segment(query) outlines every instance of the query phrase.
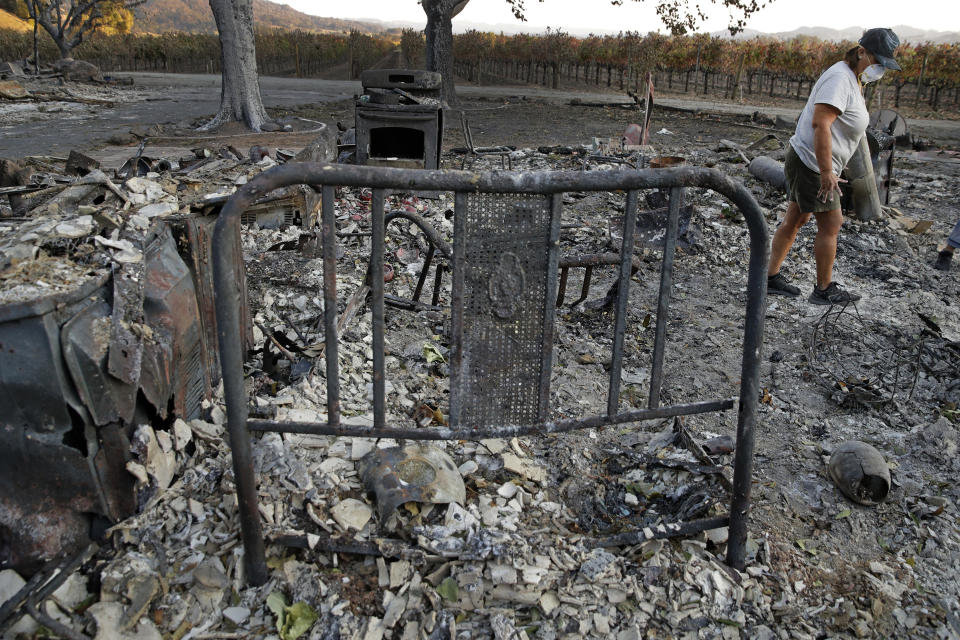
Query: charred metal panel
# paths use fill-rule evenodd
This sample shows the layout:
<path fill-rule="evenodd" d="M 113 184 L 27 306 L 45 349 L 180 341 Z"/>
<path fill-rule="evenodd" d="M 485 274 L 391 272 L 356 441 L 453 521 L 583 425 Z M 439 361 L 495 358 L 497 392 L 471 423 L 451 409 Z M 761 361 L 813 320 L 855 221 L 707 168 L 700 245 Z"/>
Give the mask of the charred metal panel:
<path fill-rule="evenodd" d="M 137 388 L 110 374 L 107 369 L 108 352 L 111 348 L 111 307 L 105 301 L 87 306 L 64 325 L 61 336 L 64 357 L 79 395 L 96 425 L 103 425 L 117 421 L 131 422 L 134 414 Z M 137 366 L 137 379 L 140 374 Z"/>
<path fill-rule="evenodd" d="M 126 470 L 126 463 L 132 459 L 130 443 L 126 429 L 121 424 L 113 423 L 98 429 L 97 434 L 99 446 L 97 452 L 92 458 L 96 475 L 108 516 L 112 521 L 118 521 L 134 513 L 136 509 L 135 477 Z"/>
<path fill-rule="evenodd" d="M 877 185 L 878 196 L 883 205 L 890 205 L 890 183 L 893 173 L 893 163 L 896 138 L 881 131 L 867 128 L 866 134 Z"/>
<path fill-rule="evenodd" d="M 472 194 L 466 197 L 466 208 L 457 210 L 454 246 L 454 288 L 462 287 L 462 295 L 454 294 L 455 344 L 461 344 L 459 363 L 451 380 L 451 422 L 452 426 L 477 427 L 503 424 L 524 425 L 544 421 L 550 374 L 550 360 L 543 355 L 551 350 L 557 270 L 556 236 L 559 232 L 559 209 L 551 206 L 550 196 L 521 194 Z"/>
<path fill-rule="evenodd" d="M 83 544 L 89 534 L 90 513 L 104 513 L 104 508 L 91 472 L 90 459 L 95 453 L 96 442 L 88 425 L 88 413 L 74 390 L 61 348 L 61 325 L 88 306 L 107 304 L 106 274 L 89 280 L 70 293 L 27 302 L 0 306 L 0 423 L 0 566 L 15 566 L 26 571 L 55 557 L 67 547 Z"/>
<path fill-rule="evenodd" d="M 295 185 L 271 192 L 260 198 L 244 213 L 241 222 L 244 226 L 254 224 L 263 229 L 282 229 L 295 225 L 312 228 L 316 225 L 319 208 L 319 197 L 315 191 L 302 185 Z M 201 208 L 203 217 L 216 216 L 229 195 L 221 195 L 207 198 Z M 176 226 L 183 216 L 173 216 L 165 220 Z"/>
<path fill-rule="evenodd" d="M 210 394 L 209 378 L 204 363 L 204 344 L 196 293 L 190 271 L 178 254 L 170 229 L 164 226 L 158 237 L 145 251 L 146 277 L 143 308 L 146 322 L 151 329 L 152 337 L 145 347 L 144 370 L 141 376 L 141 389 L 163 418 L 168 414 L 168 403 L 171 396 L 174 415 L 189 419 L 199 417 L 202 400 Z"/>
<path fill-rule="evenodd" d="M 386 89 L 399 88 L 419 96 L 426 95 L 439 97 L 442 86 L 442 77 L 440 73 L 414 69 L 371 69 L 361 72 L 360 77 L 361 83 L 364 89 L 373 88 L 382 88 Z"/>
<path fill-rule="evenodd" d="M 108 370 L 110 374 L 135 388 L 139 380 L 143 347 L 143 336 L 134 332 L 133 327 L 143 322 L 144 271 L 145 265 L 141 263 L 124 264 L 122 268 L 114 270 L 113 285 L 113 306 L 111 312 Z"/>
<path fill-rule="evenodd" d="M 81 416 L 87 416 L 84 407 L 72 387 L 68 370 L 62 358 L 60 328 L 68 319 L 90 304 L 106 301 L 107 292 L 104 286 L 110 275 L 106 274 L 89 279 L 72 292 L 22 303 L 0 306 L 0 405 L 4 409 L 0 416 L 0 424 L 16 425 L 27 430 L 45 432 L 69 430 L 72 426 L 71 409 Z"/>
<path fill-rule="evenodd" d="M 64 444 L 62 434 L 55 431 L 41 433 L 7 422 L 0 427 L 0 516 L 0 566 L 12 566 L 27 572 L 55 558 L 66 550 L 78 548 L 89 541 L 91 513 L 102 513 L 97 486 L 88 460 L 83 451 Z"/>
<path fill-rule="evenodd" d="M 207 346 L 193 275 L 179 255 L 170 228 L 164 225 L 148 238 L 143 263 L 125 264 L 88 281 L 69 294 L 0 306 L 0 462 L 0 566 L 14 566 L 24 572 L 90 540 L 90 523 L 97 514 L 117 521 L 135 512 L 134 478 L 125 470 L 131 457 L 129 430 L 144 407 L 138 406 L 138 390 L 160 417 L 198 418 L 203 400 L 211 395 L 211 367 L 217 366 L 213 341 Z M 211 220 L 203 234 L 196 234 L 191 259 L 203 252 L 198 275 L 206 283 L 208 318 L 212 319 L 213 301 L 209 257 Z"/>
<path fill-rule="evenodd" d="M 217 344 L 217 329 L 214 299 L 213 270 L 211 261 L 213 229 L 218 216 L 190 215 L 170 218 L 169 223 L 174 234 L 181 254 L 192 275 L 198 306 L 201 329 L 203 337 L 202 352 L 208 379 L 212 385 L 216 385 L 220 377 L 220 366 Z M 252 320 L 249 307 L 247 287 L 243 286 L 240 291 L 241 316 L 243 320 L 242 336 L 244 348 L 249 350 L 253 345 Z M 243 263 L 239 262 L 235 267 L 237 280 L 245 283 L 245 271 Z M 234 249 L 240 253 L 239 237 Z"/>
<path fill-rule="evenodd" d="M 257 224 L 260 228 L 271 229 L 281 229 L 295 225 L 312 228 L 316 225 L 316 214 L 319 203 L 319 198 L 315 191 L 301 185 L 297 185 L 282 190 L 275 194 L 270 194 L 253 205 L 244 215 L 242 224 Z"/>

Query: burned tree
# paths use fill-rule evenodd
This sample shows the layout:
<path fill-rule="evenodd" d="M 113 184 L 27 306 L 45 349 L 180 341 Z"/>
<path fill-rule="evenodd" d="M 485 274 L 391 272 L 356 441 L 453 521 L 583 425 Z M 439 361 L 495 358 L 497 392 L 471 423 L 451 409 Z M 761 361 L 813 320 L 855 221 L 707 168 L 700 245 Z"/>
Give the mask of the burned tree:
<path fill-rule="evenodd" d="M 118 32 L 128 32 L 132 24 L 132 8 L 145 3 L 147 0 L 24 0 L 23 5 L 26 15 L 49 34 L 58 48 L 61 58 L 69 58 L 72 50 L 81 44 L 87 35 L 98 30 L 106 30 Z"/>
<path fill-rule="evenodd" d="M 257 68 L 255 43 L 253 27 L 253 13 L 252 0 L 208 0 L 217 26 L 221 48 L 221 101 L 219 110 L 215 117 L 201 128 L 207 130 L 215 128 L 229 122 L 241 122 L 253 131 L 259 131 L 268 118 L 261 98 Z"/>
<path fill-rule="evenodd" d="M 455 104 L 456 98 L 453 77 L 453 50 L 452 19 L 463 10 L 469 0 L 422 0 L 422 5 L 427 18 L 427 23 L 425 31 L 426 39 L 426 48 L 425 53 L 427 70 L 440 73 L 443 79 L 443 99 L 449 104 Z"/>

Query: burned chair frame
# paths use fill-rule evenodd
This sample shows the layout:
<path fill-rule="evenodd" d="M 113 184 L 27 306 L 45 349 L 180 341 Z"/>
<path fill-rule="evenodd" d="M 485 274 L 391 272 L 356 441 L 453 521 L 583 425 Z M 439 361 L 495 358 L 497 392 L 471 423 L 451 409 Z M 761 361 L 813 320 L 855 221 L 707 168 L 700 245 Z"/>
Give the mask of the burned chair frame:
<path fill-rule="evenodd" d="M 444 272 L 450 270 L 449 263 L 453 258 L 453 249 L 440 235 L 430 222 L 417 214 L 404 211 L 394 210 L 385 214 L 384 219 L 387 230 L 392 222 L 405 221 L 416 227 L 425 237 L 427 248 L 417 276 L 417 281 L 410 298 L 403 298 L 385 293 L 385 304 L 395 307 L 410 310 L 430 309 L 435 310 L 444 310 L 438 305 Z M 559 280 L 555 306 L 558 308 L 564 305 L 570 268 L 580 268 L 584 269 L 580 295 L 575 301 L 567 303 L 569 307 L 574 307 L 587 300 L 591 286 L 594 268 L 616 266 L 620 264 L 620 256 L 616 253 L 607 253 L 560 256 L 558 263 L 559 273 Z M 434 259 L 438 259 L 435 268 L 431 301 L 428 305 L 420 301 Z M 631 276 L 640 270 L 640 258 L 632 257 Z M 370 283 L 371 272 L 368 267 L 367 283 Z M 617 290 L 615 285 L 607 295 L 611 295 Z M 362 232 L 366 236 L 370 232 Z"/>
<path fill-rule="evenodd" d="M 216 224 L 213 254 L 217 320 L 227 418 L 248 578 L 254 585 L 266 582 L 265 545 L 261 526 L 250 439 L 251 431 L 420 440 L 479 439 L 555 433 L 738 408 L 732 496 L 729 515 L 653 527 L 615 536 L 614 546 L 635 544 L 654 537 L 691 534 L 728 525 L 727 564 L 744 569 L 766 297 L 766 274 L 770 239 L 763 213 L 747 188 L 714 169 L 693 167 L 632 171 L 479 172 L 414 170 L 305 163 L 284 165 L 264 173 L 242 187 L 225 205 Z M 385 198 L 392 191 L 427 190 L 455 193 L 454 219 L 450 405 L 450 427 L 402 428 L 385 425 L 384 278 L 371 277 L 373 426 L 345 425 L 340 420 L 337 314 L 335 188 L 339 186 L 372 188 L 370 273 L 379 274 L 384 269 Z M 241 286 L 234 269 L 241 258 L 236 249 L 242 212 L 258 197 L 274 189 L 303 183 L 321 190 L 327 423 L 301 423 L 248 419 L 248 400 L 243 377 L 244 352 L 239 330 Z M 540 197 L 547 212 L 543 243 L 542 311 L 539 379 L 530 379 L 524 391 L 536 402 L 535 421 L 491 422 L 489 415 L 470 424 L 474 386 L 469 367 L 482 359 L 486 345 L 465 340 L 465 272 L 471 268 L 467 224 L 476 197 Z M 682 191 L 686 187 L 710 189 L 729 199 L 745 215 L 750 244 L 739 397 L 660 407 L 667 322 Z M 583 418 L 547 421 L 558 283 L 560 212 L 563 192 L 626 191 L 614 326 L 607 413 Z M 668 189 L 670 194 L 667 228 L 660 279 L 648 407 L 621 412 L 619 396 L 639 190 Z M 517 203 L 503 215 L 523 214 L 531 206 Z"/>

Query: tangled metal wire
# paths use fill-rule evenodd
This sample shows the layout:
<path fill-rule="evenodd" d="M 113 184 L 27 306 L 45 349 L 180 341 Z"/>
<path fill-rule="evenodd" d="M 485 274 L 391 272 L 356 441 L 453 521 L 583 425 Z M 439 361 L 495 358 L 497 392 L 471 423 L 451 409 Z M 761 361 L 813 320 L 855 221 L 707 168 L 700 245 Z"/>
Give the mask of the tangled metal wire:
<path fill-rule="evenodd" d="M 854 304 L 832 306 L 814 323 L 808 347 L 808 363 L 816 380 L 830 392 L 833 399 L 843 406 L 864 407 L 879 407 L 896 399 L 910 400 L 913 396 L 919 373 L 924 344 L 929 332 L 925 329 L 912 335 L 902 329 L 878 322 L 867 325 Z"/>

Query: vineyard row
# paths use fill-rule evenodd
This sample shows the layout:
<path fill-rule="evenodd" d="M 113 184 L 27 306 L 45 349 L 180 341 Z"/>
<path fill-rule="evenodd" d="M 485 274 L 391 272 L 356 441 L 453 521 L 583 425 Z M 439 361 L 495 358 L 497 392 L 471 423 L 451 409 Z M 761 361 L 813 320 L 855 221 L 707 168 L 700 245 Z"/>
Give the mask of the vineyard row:
<path fill-rule="evenodd" d="M 843 56 L 855 42 L 836 43 L 803 36 L 785 41 L 766 38 L 738 41 L 705 35 L 673 36 L 627 32 L 616 36 L 591 36 L 581 39 L 556 30 L 542 35 L 506 35 L 471 31 L 453 36 L 457 76 L 478 83 L 515 82 L 555 87 L 589 85 L 627 90 L 638 89 L 647 72 L 653 74 L 657 88 L 735 98 L 741 95 L 764 95 L 802 99 L 820 73 Z M 267 75 L 294 75 L 302 77 L 353 77 L 399 48 L 410 66 L 422 66 L 425 45 L 422 32 L 407 29 L 399 40 L 357 33 L 321 34 L 298 31 L 261 30 L 257 32 L 258 71 Z M 169 33 L 160 35 L 95 35 L 75 50 L 75 56 L 98 65 L 105 71 L 154 71 L 190 73 L 220 73 L 219 42 L 214 34 Z M 960 93 L 960 45 L 903 45 L 896 54 L 904 71 L 885 75 L 878 92 L 884 106 L 924 103 L 934 110 L 956 107 Z M 28 58 L 32 50 L 32 34 L 0 30 L 0 61 Z M 54 60 L 58 53 L 50 40 L 41 36 L 41 59 Z"/>

